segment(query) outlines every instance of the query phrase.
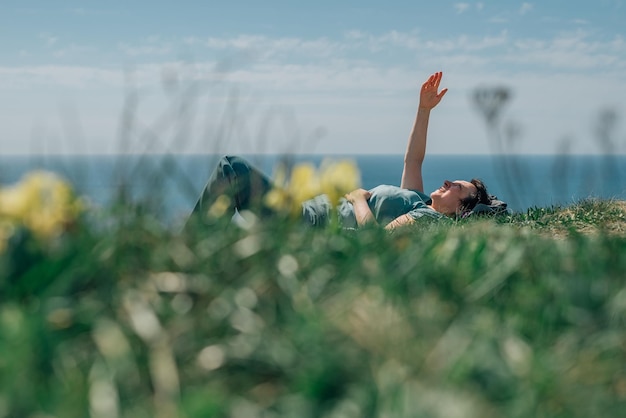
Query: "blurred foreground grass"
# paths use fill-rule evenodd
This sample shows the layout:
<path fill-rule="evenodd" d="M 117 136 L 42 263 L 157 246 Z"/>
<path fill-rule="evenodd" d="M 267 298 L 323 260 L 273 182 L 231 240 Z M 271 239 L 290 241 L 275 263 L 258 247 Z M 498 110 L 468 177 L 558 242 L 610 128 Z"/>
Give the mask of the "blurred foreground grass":
<path fill-rule="evenodd" d="M 117 209 L 97 222 L 82 219 L 54 240 L 42 241 L 25 229 L 14 230 L 0 259 L 0 417 L 528 417 L 620 416 L 626 408 L 626 212 L 622 202 L 586 201 L 564 208 L 536 208 L 501 219 L 467 219 L 454 224 L 423 223 L 390 234 L 375 226 L 355 231 L 307 228 L 290 222 L 274 220 L 244 230 L 223 219 L 181 234 L 165 227 L 140 208 Z"/>

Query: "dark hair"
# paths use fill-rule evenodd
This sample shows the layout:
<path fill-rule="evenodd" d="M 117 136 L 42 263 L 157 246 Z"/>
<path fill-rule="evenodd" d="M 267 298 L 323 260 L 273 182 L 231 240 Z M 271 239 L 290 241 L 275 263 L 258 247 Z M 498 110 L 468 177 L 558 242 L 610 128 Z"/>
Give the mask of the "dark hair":
<path fill-rule="evenodd" d="M 482 181 L 474 178 L 470 181 L 477 189 L 476 193 L 472 193 L 467 197 L 460 200 L 460 207 L 461 215 L 464 215 L 472 211 L 477 204 L 484 204 L 488 205 L 491 204 L 491 199 L 486 187 Z"/>

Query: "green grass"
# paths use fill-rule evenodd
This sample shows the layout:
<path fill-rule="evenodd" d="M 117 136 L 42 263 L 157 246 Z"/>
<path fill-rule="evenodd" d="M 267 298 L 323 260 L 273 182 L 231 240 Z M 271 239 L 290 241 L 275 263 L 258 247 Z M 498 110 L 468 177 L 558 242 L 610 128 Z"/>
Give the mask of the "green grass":
<path fill-rule="evenodd" d="M 626 202 L 615 200 L 606 200 L 588 199 L 565 207 L 560 206 L 544 208 L 531 208 L 525 213 L 518 213 L 508 217 L 500 217 L 499 222 L 510 223 L 515 226 L 528 227 L 548 235 L 559 236 L 570 233 L 590 233 L 599 232 L 613 234 L 626 234 Z"/>
<path fill-rule="evenodd" d="M 0 417 L 229 417 L 534 417 L 621 416 L 626 405 L 626 235 L 625 208 L 621 202 L 586 201 L 563 208 L 534 208 L 526 212 L 496 219 L 468 219 L 449 224 L 424 223 L 390 233 L 374 226 L 357 231 L 309 228 L 275 220 L 244 231 L 223 219 L 182 233 L 169 230 L 143 211 L 115 213 L 102 229 L 85 220 L 52 244 L 42 245 L 25 231 L 16 232 L 0 260 Z"/>

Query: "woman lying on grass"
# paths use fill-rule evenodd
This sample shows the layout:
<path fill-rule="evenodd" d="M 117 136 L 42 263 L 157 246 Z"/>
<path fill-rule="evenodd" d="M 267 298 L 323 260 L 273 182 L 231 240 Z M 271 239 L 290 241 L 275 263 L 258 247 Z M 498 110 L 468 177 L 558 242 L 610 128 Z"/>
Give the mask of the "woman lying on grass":
<path fill-rule="evenodd" d="M 491 199 L 484 184 L 479 179 L 447 181 L 428 196 L 423 191 L 422 165 L 425 155 L 428 124 L 431 110 L 437 106 L 448 90 L 438 91 L 443 73 L 439 72 L 430 76 L 421 88 L 419 105 L 412 132 L 409 138 L 404 161 L 404 167 L 400 186 L 380 185 L 370 190 L 358 189 L 347 194 L 337 207 L 342 227 L 353 228 L 370 223 L 377 223 L 383 225 L 388 229 L 410 224 L 421 217 L 426 216 L 438 219 L 446 217 L 456 217 L 468 215 L 478 205 L 491 205 Z M 268 177 L 253 167 L 244 159 L 234 156 L 227 156 L 222 158 L 207 184 L 191 215 L 204 214 L 215 203 L 219 196 L 225 195 L 229 197 L 231 213 L 238 211 L 256 208 L 261 215 L 272 213 L 264 204 L 264 197 L 274 187 Z M 325 225 L 332 208 L 332 204 L 326 195 L 321 195 L 302 204 L 302 213 L 303 219 L 313 225 Z"/>

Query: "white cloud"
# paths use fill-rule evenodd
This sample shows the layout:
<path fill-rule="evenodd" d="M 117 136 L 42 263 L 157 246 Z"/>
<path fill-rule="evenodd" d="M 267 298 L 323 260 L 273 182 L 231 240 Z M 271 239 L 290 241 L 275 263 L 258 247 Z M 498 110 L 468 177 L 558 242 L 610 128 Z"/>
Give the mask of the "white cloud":
<path fill-rule="evenodd" d="M 460 3 L 455 3 L 453 6 L 457 14 L 462 14 L 470 10 L 472 7 L 472 4 L 463 2 L 458 2 Z M 479 11 L 483 10 L 485 6 L 483 2 L 478 2 L 474 4 L 473 3 L 473 8 L 474 6 L 475 10 Z"/>
<path fill-rule="evenodd" d="M 623 36 L 619 35 L 617 35 L 610 44 L 615 51 L 619 52 L 626 53 L 626 44 Z"/>
<path fill-rule="evenodd" d="M 383 51 L 390 47 L 398 47 L 411 50 L 416 50 L 423 49 L 424 45 L 424 41 L 414 32 L 399 32 L 394 30 L 384 34 L 376 36 L 370 35 L 367 39 L 367 44 L 370 51 Z M 357 44 L 352 44 L 351 48 L 360 46 Z"/>
<path fill-rule="evenodd" d="M 454 6 L 454 8 L 457 14 L 461 14 L 465 12 L 470 9 L 470 4 L 468 3 L 455 3 Z"/>
<path fill-rule="evenodd" d="M 382 52 L 388 53 L 394 49 L 428 53 L 439 55 L 456 51 L 477 51 L 500 47 L 506 45 L 509 41 L 507 32 L 503 30 L 500 34 L 481 37 L 472 37 L 467 35 L 431 40 L 426 39 L 419 35 L 417 31 L 403 32 L 393 30 L 388 32 L 376 35 L 370 34 L 360 31 L 350 31 L 345 33 L 343 39 L 332 41 L 326 38 L 307 40 L 296 38 L 272 38 L 256 35 L 242 35 L 232 38 L 222 38 L 214 37 L 201 41 L 195 38 L 185 38 L 184 43 L 188 45 L 204 45 L 208 50 L 227 51 L 243 51 L 248 53 L 257 61 L 280 58 L 285 59 L 301 58 L 305 57 L 317 59 L 321 57 L 328 58 L 343 57 L 346 52 L 366 54 L 365 56 Z M 371 55 L 370 60 L 376 60 Z"/>
<path fill-rule="evenodd" d="M 55 36 L 46 33 L 42 33 L 41 35 L 40 33 L 40 39 L 42 39 L 47 46 L 52 46 L 56 44 L 58 42 L 59 38 Z"/>
<path fill-rule="evenodd" d="M 592 40 L 590 34 L 581 30 L 573 32 L 562 33 L 551 40 L 545 41 L 533 39 L 522 39 L 515 42 L 516 50 L 503 56 L 503 60 L 539 70 L 552 69 L 568 72 L 586 72 L 592 70 L 607 73 L 617 73 L 626 69 L 626 45 L 621 37 L 615 37 L 612 41 L 604 42 Z"/>
<path fill-rule="evenodd" d="M 164 56 L 174 52 L 174 42 L 162 40 L 158 35 L 151 35 L 142 40 L 135 42 L 136 43 L 121 42 L 117 44 L 118 49 L 126 55 L 133 57 L 142 56 Z M 186 38 L 181 41 L 184 44 L 189 42 Z"/>
<path fill-rule="evenodd" d="M 520 51 L 535 51 L 545 49 L 547 42 L 542 40 L 534 39 L 521 39 L 515 41 L 514 44 L 515 48 Z"/>
<path fill-rule="evenodd" d="M 620 35 L 609 41 L 593 40 L 592 32 L 578 31 L 560 34 L 552 39 L 512 38 L 506 30 L 494 35 L 479 37 L 464 35 L 433 40 L 425 39 L 416 32 L 392 31 L 378 35 L 357 31 L 346 32 L 343 39 L 331 40 L 325 38 L 309 39 L 244 35 L 231 38 L 214 37 L 201 41 L 188 38 L 178 42 L 202 46 L 211 51 L 242 51 L 245 55 L 215 62 L 216 57 L 197 58 L 194 65 L 197 71 L 203 71 L 206 79 L 230 77 L 242 82 L 242 74 L 264 83 L 284 83 L 280 80 L 297 80 L 297 85 L 310 85 L 315 73 L 323 74 L 335 81 L 341 79 L 347 88 L 356 80 L 362 79 L 364 68 L 367 74 L 377 71 L 392 71 L 399 68 L 412 68 L 412 61 L 424 66 L 430 63 L 460 66 L 464 63 L 475 69 L 515 73 L 517 67 L 540 72 L 559 70 L 569 71 L 592 69 L 614 70 L 626 67 L 626 43 Z M 16 84 L 49 82 L 64 85 L 78 85 L 99 80 L 106 84 L 119 77 L 114 70 L 74 66 L 62 66 L 47 66 L 0 69 L 4 73 L 3 80 L 9 86 L 14 78 Z M 147 55 L 158 58 L 176 50 L 176 43 L 158 43 L 159 39 L 155 38 L 137 45 L 119 44 L 119 49 L 130 56 Z M 148 79 L 159 80 L 160 69 L 170 61 L 154 60 L 154 62 L 135 65 L 138 72 L 150 68 L 153 75 Z M 71 45 L 66 50 L 72 52 L 85 52 L 86 48 Z M 395 58 L 381 62 L 376 55 L 380 52 Z M 409 51 L 413 61 L 404 59 Z M 336 74 L 351 74 L 344 79 Z M 341 88 L 341 82 L 333 87 Z M 348 51 L 351 58 L 346 58 Z"/>
<path fill-rule="evenodd" d="M 151 55 L 166 55 L 171 53 L 172 49 L 171 45 L 167 44 L 157 45 L 144 45 L 136 46 L 125 43 L 120 43 L 118 46 L 121 51 L 125 54 L 130 56 Z"/>
<path fill-rule="evenodd" d="M 55 57 L 66 57 L 72 55 L 82 54 L 95 51 L 93 47 L 79 44 L 73 42 L 69 43 L 60 41 L 62 40 L 58 37 L 47 33 L 43 33 L 38 36 L 45 44 L 48 51 Z"/>
<path fill-rule="evenodd" d="M 524 15 L 528 13 L 533 10 L 534 6 L 530 3 L 524 2 L 521 6 L 519 10 L 519 14 Z"/>
<path fill-rule="evenodd" d="M 505 24 L 509 23 L 509 19 L 503 16 L 494 16 L 490 18 L 489 17 L 488 22 L 498 24 Z"/>
<path fill-rule="evenodd" d="M 0 67 L 0 89 L 33 89 L 65 87 L 84 88 L 107 86 L 122 86 L 123 76 L 122 71 L 117 71 L 85 66 L 68 66 L 44 65 L 42 66 L 6 67 Z"/>
<path fill-rule="evenodd" d="M 263 35 L 240 35 L 233 38 L 221 38 L 213 37 L 206 39 L 203 43 L 206 48 L 216 50 L 233 50 L 250 52 L 257 56 L 268 58 L 278 55 L 289 54 L 294 54 L 308 56 L 314 55 L 315 57 L 328 56 L 338 52 L 342 49 L 342 45 L 326 38 L 320 38 L 309 40 L 292 37 L 271 38 Z M 197 43 L 197 40 L 188 40 L 187 42 Z"/>
<path fill-rule="evenodd" d="M 93 47 L 75 44 L 71 44 L 57 49 L 52 52 L 55 57 L 64 57 L 72 55 L 76 55 L 88 53 L 94 51 Z"/>
<path fill-rule="evenodd" d="M 377 35 L 359 31 L 348 31 L 342 39 L 332 40 L 325 38 L 306 39 L 291 37 L 274 38 L 257 35 L 241 35 L 230 38 L 212 37 L 201 41 L 195 38 L 187 38 L 174 42 L 159 42 L 159 38 L 154 37 L 136 45 L 121 44 L 117 47 L 129 56 L 148 55 L 158 58 L 177 50 L 177 42 L 189 45 L 201 46 L 209 51 L 240 51 L 246 53 L 239 58 L 223 61 L 217 68 L 212 55 L 212 59 L 198 57 L 195 61 L 201 63 L 196 65 L 214 73 L 219 69 L 222 75 L 235 73 L 235 70 L 245 69 L 251 73 L 269 68 L 276 72 L 282 69 L 300 71 L 306 68 L 315 68 L 315 71 L 344 72 L 351 67 L 362 69 L 366 67 L 383 71 L 412 65 L 405 58 L 410 50 L 412 59 L 421 62 L 457 63 L 468 62 L 475 66 L 483 65 L 485 70 L 516 72 L 507 65 L 513 63 L 535 71 L 584 69 L 623 68 L 626 64 L 626 43 L 622 37 L 618 36 L 609 41 L 594 40 L 591 32 L 579 30 L 574 32 L 562 33 L 549 40 L 534 38 L 512 38 L 506 30 L 498 34 L 480 37 L 464 35 L 438 39 L 426 39 L 414 31 L 408 32 L 392 31 Z M 94 74 L 100 74 L 104 80 L 110 80 L 110 70 L 82 67 L 41 66 L 23 68 L 23 76 L 19 76 L 21 69 L 2 69 L 17 78 L 19 85 L 27 77 L 43 76 L 46 70 L 51 72 L 49 80 L 63 84 L 76 84 L 85 79 L 94 80 Z M 88 48 L 72 45 L 65 49 L 58 53 L 85 52 Z M 137 68 L 160 67 L 168 63 L 156 60 L 152 64 L 138 65 Z M 380 52 L 395 58 L 381 62 L 376 55 Z M 306 83 L 305 77 L 299 77 L 299 83 Z M 65 78 L 65 74 L 73 73 L 73 77 Z"/>
<path fill-rule="evenodd" d="M 358 30 L 349 30 L 344 33 L 344 37 L 349 40 L 359 40 L 367 38 L 367 34 L 365 32 Z"/>
<path fill-rule="evenodd" d="M 137 64 L 129 75 L 120 68 L 45 65 L 41 66 L 0 67 L 0 104 L 10 111 L 2 116 L 10 122 L 13 108 L 5 97 L 16 97 L 15 90 L 19 89 L 27 95 L 65 91 L 85 97 L 85 102 L 97 97 L 96 91 L 117 91 L 122 98 L 126 76 L 131 79 L 130 85 L 147 92 L 160 92 L 164 71 L 178 76 L 181 81 L 204 86 L 215 106 L 226 103 L 224 91 L 237 88 L 243 101 L 281 106 L 299 114 L 304 129 L 321 125 L 328 127 L 328 147 L 338 151 L 331 141 L 342 142 L 341 152 L 359 148 L 359 142 L 350 138 L 364 138 L 368 152 L 377 152 L 388 147 L 377 143 L 387 133 L 398 140 L 388 146 L 401 152 L 422 77 L 428 72 L 442 69 L 445 73 L 444 85 L 451 90 L 434 123 L 436 135 L 445 139 L 432 143 L 432 152 L 447 152 L 451 144 L 456 144 L 458 152 L 481 153 L 489 151 L 474 144 L 457 144 L 455 138 L 482 135 L 482 128 L 472 112 L 467 96 L 473 87 L 482 82 L 510 85 L 517 93 L 515 100 L 521 115 L 545 128 L 545 132 L 534 132 L 528 143 L 548 153 L 549 141 L 565 133 L 558 130 L 579 128 L 586 113 L 616 97 L 626 97 L 626 42 L 621 35 L 606 41 L 596 38 L 594 32 L 579 30 L 560 34 L 550 39 L 530 37 L 520 38 L 506 31 L 486 36 L 455 35 L 440 39 L 426 38 L 416 31 L 373 34 L 361 31 L 348 31 L 341 39 L 281 37 L 242 35 L 233 37 L 191 38 L 163 41 L 157 37 L 146 39 L 134 45 L 122 44 L 117 47 L 128 54 L 147 54 L 151 62 Z M 176 50 L 181 44 L 193 48 L 199 55 L 191 65 L 171 60 L 161 54 Z M 229 62 L 216 61 L 216 55 L 234 50 L 242 54 L 243 58 Z M 94 117 L 100 115 L 96 105 L 82 107 Z M 118 114 L 108 115 L 114 127 Z M 537 152 L 529 144 L 522 152 Z M 598 88 L 588 89 L 591 80 Z M 358 119 L 367 120 L 367 125 L 357 123 Z M 597 83 L 598 74 L 602 74 L 602 83 Z M 251 56 L 245 55 L 249 51 L 257 51 Z M 577 99 L 585 96 L 585 104 Z"/>
<path fill-rule="evenodd" d="M 507 31 L 503 31 L 499 34 L 494 36 L 473 37 L 466 35 L 459 35 L 455 37 L 444 38 L 433 40 L 425 39 L 415 32 L 404 32 L 393 31 L 377 36 L 371 35 L 367 36 L 363 35 L 358 36 L 358 40 L 366 39 L 365 45 L 370 52 L 375 53 L 382 51 L 388 52 L 393 48 L 405 49 L 410 51 L 427 53 L 432 56 L 448 55 L 455 52 L 480 51 L 505 46 L 509 41 Z M 349 43 L 350 39 L 346 39 L 346 44 L 342 45 L 341 50 L 357 50 L 361 45 L 360 43 Z"/>

